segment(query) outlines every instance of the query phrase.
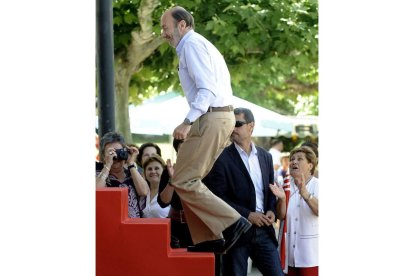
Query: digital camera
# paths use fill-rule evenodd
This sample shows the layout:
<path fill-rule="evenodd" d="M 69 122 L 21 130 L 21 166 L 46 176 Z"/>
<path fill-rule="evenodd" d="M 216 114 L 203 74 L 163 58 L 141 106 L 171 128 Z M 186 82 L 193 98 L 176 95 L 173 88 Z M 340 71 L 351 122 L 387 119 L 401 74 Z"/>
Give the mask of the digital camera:
<path fill-rule="evenodd" d="M 128 158 L 128 150 L 125 148 L 121 148 L 123 149 L 117 149 L 115 150 L 117 157 L 114 157 L 114 160 L 127 160 Z"/>

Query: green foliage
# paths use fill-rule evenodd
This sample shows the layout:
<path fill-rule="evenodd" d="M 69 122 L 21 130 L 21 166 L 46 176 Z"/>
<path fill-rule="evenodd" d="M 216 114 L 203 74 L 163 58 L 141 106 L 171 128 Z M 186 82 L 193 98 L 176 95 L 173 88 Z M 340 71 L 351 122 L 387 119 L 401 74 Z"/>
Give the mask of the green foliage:
<path fill-rule="evenodd" d="M 114 37 L 114 49 L 115 55 L 126 48 L 130 42 L 131 38 L 131 31 L 138 26 L 137 10 L 140 2 L 139 0 L 113 0 L 113 15 Z"/>
<path fill-rule="evenodd" d="M 180 5 L 192 12 L 195 19 L 196 30 L 216 45 L 226 59 L 232 78 L 233 94 L 280 113 L 293 115 L 298 114 L 318 114 L 318 5 L 316 0 L 219 0 L 214 2 L 205 0 L 191 0 L 173 1 L 161 0 L 153 15 L 154 32 L 159 35 L 160 31 L 159 21 L 162 14 L 166 9 L 174 5 Z M 165 43 L 144 61 L 142 69 L 131 77 L 130 100 L 138 104 L 144 97 L 169 89 L 181 91 L 178 80 L 177 67 L 177 59 L 175 50 Z M 126 48 L 131 39 L 130 32 L 138 27 L 137 9 L 141 0 L 115 0 L 114 7 L 115 54 L 121 56 L 125 54 Z"/>

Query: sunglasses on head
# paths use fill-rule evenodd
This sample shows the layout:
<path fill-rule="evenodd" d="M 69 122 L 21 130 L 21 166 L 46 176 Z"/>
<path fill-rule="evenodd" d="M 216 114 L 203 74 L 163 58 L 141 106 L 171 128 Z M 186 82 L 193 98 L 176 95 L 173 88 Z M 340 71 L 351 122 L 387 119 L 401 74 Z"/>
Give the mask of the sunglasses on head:
<path fill-rule="evenodd" d="M 237 128 L 243 126 L 244 124 L 248 124 L 248 122 L 244 121 L 236 121 L 235 126 Z"/>

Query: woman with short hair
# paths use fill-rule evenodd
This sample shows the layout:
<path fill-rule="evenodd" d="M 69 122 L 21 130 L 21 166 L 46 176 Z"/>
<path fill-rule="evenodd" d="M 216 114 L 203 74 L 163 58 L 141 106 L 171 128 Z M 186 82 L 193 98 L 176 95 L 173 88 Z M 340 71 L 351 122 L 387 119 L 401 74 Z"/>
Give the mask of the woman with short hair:
<path fill-rule="evenodd" d="M 314 276 L 318 275 L 318 241 L 319 237 L 318 224 L 318 216 L 319 180 L 314 175 L 317 164 L 317 158 L 315 154 L 309 147 L 304 146 L 295 149 L 290 152 L 290 162 L 289 166 L 290 180 L 290 192 L 285 220 L 287 227 L 287 232 L 286 236 L 287 242 L 287 246 L 286 251 L 288 268 L 283 270 L 289 276 Z M 275 185 L 270 185 L 272 192 L 276 195 L 278 187 Z"/>
<path fill-rule="evenodd" d="M 96 188 L 111 187 L 124 187 L 128 188 L 128 214 L 130 218 L 142 217 L 142 212 L 145 208 L 146 196 L 149 191 L 148 185 L 144 178 L 140 175 L 134 162 L 139 152 L 137 147 L 129 146 L 126 145 L 124 137 L 120 133 L 114 132 L 107 132 L 100 140 L 100 145 L 99 149 L 100 153 L 100 162 L 96 162 Z"/>

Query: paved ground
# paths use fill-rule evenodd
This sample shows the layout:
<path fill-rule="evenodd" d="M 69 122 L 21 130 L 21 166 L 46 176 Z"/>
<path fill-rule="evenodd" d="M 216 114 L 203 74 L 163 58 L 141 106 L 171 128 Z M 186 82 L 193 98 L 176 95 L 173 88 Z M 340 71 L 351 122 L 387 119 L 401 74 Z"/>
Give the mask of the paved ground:
<path fill-rule="evenodd" d="M 249 258 L 249 262 L 248 266 L 251 266 L 250 270 L 251 271 L 247 273 L 247 276 L 262 276 L 261 272 L 258 270 L 256 266 L 252 265 L 250 260 Z M 217 270 L 216 271 L 217 273 Z"/>

